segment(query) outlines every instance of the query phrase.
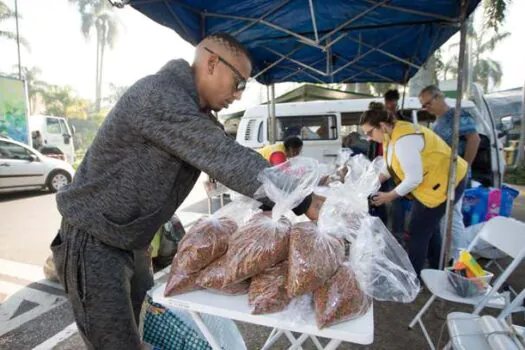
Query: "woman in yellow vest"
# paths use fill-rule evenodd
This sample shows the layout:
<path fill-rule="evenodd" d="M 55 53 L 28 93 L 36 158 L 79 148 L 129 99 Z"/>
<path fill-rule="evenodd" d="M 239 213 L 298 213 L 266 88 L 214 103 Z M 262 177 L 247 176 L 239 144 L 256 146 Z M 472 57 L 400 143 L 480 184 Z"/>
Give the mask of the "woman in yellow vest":
<path fill-rule="evenodd" d="M 284 162 L 288 159 L 299 155 L 301 152 L 303 146 L 303 142 L 299 137 L 295 136 L 290 136 L 285 139 L 283 144 L 276 144 L 268 145 L 258 150 L 259 153 L 273 166 Z"/>
<path fill-rule="evenodd" d="M 429 129 L 409 122 L 395 120 L 392 114 L 381 110 L 369 110 L 361 116 L 360 124 L 363 132 L 368 139 L 383 144 L 386 168 L 380 176 L 380 182 L 386 181 L 391 176 L 396 186 L 391 192 L 379 192 L 372 197 L 372 204 L 378 206 L 390 202 L 399 197 L 409 197 L 414 200 L 408 230 L 410 237 L 408 244 L 408 253 L 418 277 L 428 256 L 430 268 L 438 268 L 440 256 L 441 242 L 439 223 L 445 212 L 451 149 L 439 136 Z M 467 171 L 467 162 L 458 156 L 455 196 L 456 202 L 462 196 L 465 186 L 465 178 Z"/>

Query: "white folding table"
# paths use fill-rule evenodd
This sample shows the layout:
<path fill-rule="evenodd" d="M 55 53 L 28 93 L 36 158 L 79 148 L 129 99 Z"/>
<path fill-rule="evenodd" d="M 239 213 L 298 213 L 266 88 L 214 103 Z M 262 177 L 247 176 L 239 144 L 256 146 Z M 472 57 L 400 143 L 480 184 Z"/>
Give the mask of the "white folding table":
<path fill-rule="evenodd" d="M 335 349 L 343 342 L 357 343 L 367 345 L 373 342 L 374 329 L 373 314 L 373 305 L 371 305 L 367 313 L 361 317 L 320 330 L 316 326 L 315 317 L 312 313 L 304 322 L 294 322 L 288 315 L 284 315 L 284 312 L 264 315 L 252 315 L 248 300 L 247 295 L 231 296 L 217 294 L 206 291 L 197 291 L 171 297 L 164 297 L 165 284 L 161 284 L 149 292 L 154 302 L 160 304 L 169 309 L 185 310 L 189 313 L 211 346 L 215 350 L 222 350 L 200 317 L 200 313 L 223 317 L 233 320 L 271 327 L 273 330 L 262 349 L 269 349 L 281 336 L 285 335 L 292 344 L 289 349 L 301 349 L 301 344 L 310 337 L 318 349 L 331 350 Z M 332 340 L 323 348 L 317 337 L 328 338 Z M 300 337 L 296 339 L 292 332 L 301 333 Z"/>

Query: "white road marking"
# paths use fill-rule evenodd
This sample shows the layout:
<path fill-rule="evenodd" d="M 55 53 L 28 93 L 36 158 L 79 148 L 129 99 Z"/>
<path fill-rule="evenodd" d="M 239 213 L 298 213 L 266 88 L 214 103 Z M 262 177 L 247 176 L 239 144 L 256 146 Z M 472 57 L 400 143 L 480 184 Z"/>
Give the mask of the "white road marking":
<path fill-rule="evenodd" d="M 76 323 L 72 323 L 61 331 L 37 346 L 32 349 L 35 350 L 48 350 L 53 349 L 56 345 L 74 335 L 78 330 Z"/>
<path fill-rule="evenodd" d="M 78 330 L 76 323 L 72 323 L 65 328 L 61 331 L 37 346 L 32 350 L 48 350 L 53 349 L 57 345 L 62 342 L 66 340 L 76 333 Z M 170 266 L 169 266 L 161 270 L 154 274 L 154 279 L 155 281 L 164 276 L 168 274 L 170 270 Z"/>
<path fill-rule="evenodd" d="M 66 302 L 66 297 L 54 295 L 30 288 L 23 288 L 18 292 L 10 296 L 0 307 L 0 336 L 1 336 L 48 311 Z M 17 316 L 14 316 L 15 313 L 25 300 L 38 305 L 33 308 Z"/>

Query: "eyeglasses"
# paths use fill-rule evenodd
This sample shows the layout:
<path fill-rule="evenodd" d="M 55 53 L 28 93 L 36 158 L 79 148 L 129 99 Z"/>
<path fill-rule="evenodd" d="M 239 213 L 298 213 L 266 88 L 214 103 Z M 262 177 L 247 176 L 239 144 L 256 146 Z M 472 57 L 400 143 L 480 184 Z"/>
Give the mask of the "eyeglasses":
<path fill-rule="evenodd" d="M 432 105 L 433 101 L 436 97 L 437 96 L 432 96 L 430 100 L 427 102 L 422 104 L 422 109 L 426 109 Z"/>
<path fill-rule="evenodd" d="M 369 137 L 370 139 L 372 136 L 373 132 L 376 128 L 377 127 L 372 127 L 371 129 L 365 132 L 364 131 L 365 136 Z"/>
<path fill-rule="evenodd" d="M 241 91 L 245 90 L 247 82 L 247 81 L 242 75 L 234 66 L 219 55 L 210 49 L 206 47 L 204 47 L 205 50 L 212 54 L 217 56 L 219 59 L 219 61 L 226 65 L 234 73 L 236 80 L 236 85 L 235 87 L 236 91 Z"/>

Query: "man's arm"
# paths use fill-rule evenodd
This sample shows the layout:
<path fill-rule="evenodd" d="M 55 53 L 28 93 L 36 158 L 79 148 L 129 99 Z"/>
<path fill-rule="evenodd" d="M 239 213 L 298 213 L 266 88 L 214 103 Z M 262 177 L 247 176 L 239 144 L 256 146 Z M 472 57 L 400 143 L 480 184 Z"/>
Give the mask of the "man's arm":
<path fill-rule="evenodd" d="M 468 163 L 470 167 L 471 166 L 477 154 L 480 142 L 480 138 L 477 129 L 475 120 L 473 116 L 467 111 L 462 109 L 461 111 L 460 120 L 459 135 L 465 138 L 466 142 L 463 157 Z"/>
<path fill-rule="evenodd" d="M 466 139 L 465 150 L 463 158 L 468 162 L 469 166 L 472 166 L 472 164 L 477 154 L 479 148 L 480 140 L 479 134 L 476 132 L 477 133 L 472 133 L 464 136 Z"/>

